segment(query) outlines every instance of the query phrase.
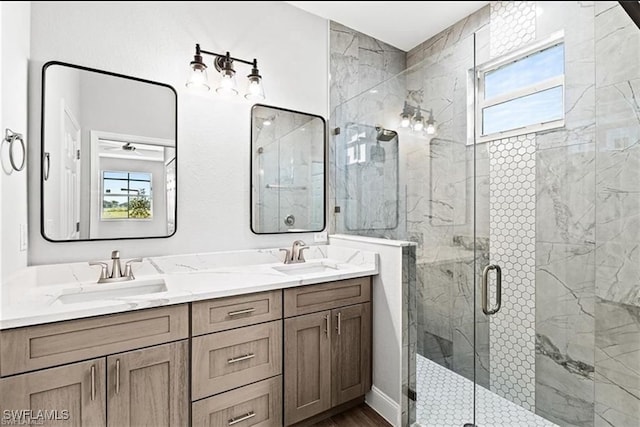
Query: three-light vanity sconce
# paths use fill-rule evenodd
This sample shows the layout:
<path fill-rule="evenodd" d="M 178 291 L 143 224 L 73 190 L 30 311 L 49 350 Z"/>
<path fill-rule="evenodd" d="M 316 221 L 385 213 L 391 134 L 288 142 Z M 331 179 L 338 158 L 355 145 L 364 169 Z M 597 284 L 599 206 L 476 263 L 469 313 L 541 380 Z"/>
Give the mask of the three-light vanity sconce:
<path fill-rule="evenodd" d="M 433 116 L 433 110 L 428 110 L 429 116 L 426 121 L 422 114 L 422 110 L 420 106 L 414 106 L 405 101 L 402 112 L 400 113 L 401 119 L 400 126 L 403 128 L 410 128 L 414 131 L 419 132 L 423 131 L 430 136 L 435 135 L 437 130 L 436 126 L 436 122 Z"/>
<path fill-rule="evenodd" d="M 256 59 L 249 61 L 238 58 L 231 57 L 229 51 L 224 54 L 220 54 L 200 49 L 200 44 L 196 44 L 194 59 L 190 64 L 192 71 L 189 79 L 186 84 L 187 88 L 204 91 L 210 90 L 207 75 L 207 66 L 203 60 L 202 54 L 214 56 L 215 58 L 213 63 L 220 76 L 216 92 L 222 95 L 237 95 L 238 91 L 235 76 L 236 72 L 233 66 L 235 62 L 241 63 L 251 66 L 251 72 L 247 76 L 247 82 L 246 91 L 244 95 L 245 98 L 252 101 L 262 101 L 265 97 L 264 90 L 262 82 L 262 78 L 259 72 Z"/>

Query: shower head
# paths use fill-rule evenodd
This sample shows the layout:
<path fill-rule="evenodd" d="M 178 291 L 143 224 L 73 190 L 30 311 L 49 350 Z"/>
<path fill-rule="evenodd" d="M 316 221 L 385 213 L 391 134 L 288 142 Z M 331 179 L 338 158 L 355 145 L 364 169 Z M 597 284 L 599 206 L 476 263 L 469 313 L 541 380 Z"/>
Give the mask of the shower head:
<path fill-rule="evenodd" d="M 376 136 L 376 140 L 378 141 L 387 142 L 392 140 L 397 137 L 397 132 L 383 128 L 379 126 L 375 127 L 377 133 Z"/>

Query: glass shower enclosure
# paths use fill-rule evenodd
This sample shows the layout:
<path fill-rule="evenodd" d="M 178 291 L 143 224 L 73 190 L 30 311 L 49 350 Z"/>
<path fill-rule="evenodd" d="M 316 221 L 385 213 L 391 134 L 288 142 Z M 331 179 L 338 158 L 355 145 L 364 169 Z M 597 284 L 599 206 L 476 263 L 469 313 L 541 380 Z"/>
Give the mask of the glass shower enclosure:
<path fill-rule="evenodd" d="M 411 361 L 409 383 L 417 398 L 408 410 L 408 424 L 427 426 L 634 426 L 640 424 L 640 123 L 640 31 L 617 2 L 494 2 L 408 53 L 406 70 L 340 103 L 333 111 L 332 126 L 341 128 L 333 138 L 333 229 L 339 233 L 416 241 L 416 279 L 410 288 L 416 303 L 409 316 L 416 320 L 409 340 L 417 350 Z"/>

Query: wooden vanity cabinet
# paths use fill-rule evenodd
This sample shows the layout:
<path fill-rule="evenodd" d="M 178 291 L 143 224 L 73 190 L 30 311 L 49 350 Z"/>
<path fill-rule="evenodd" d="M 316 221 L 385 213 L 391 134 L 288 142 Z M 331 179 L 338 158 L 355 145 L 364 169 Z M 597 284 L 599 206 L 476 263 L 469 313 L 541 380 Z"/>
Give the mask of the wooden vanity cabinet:
<path fill-rule="evenodd" d="M 1 424 L 14 425 L 48 425 L 53 424 L 57 426 L 92 427 L 106 426 L 106 406 L 105 383 L 106 379 L 105 370 L 106 363 L 104 357 L 68 365 L 0 379 L 0 392 Z M 42 423 L 38 420 L 42 416 Z"/>
<path fill-rule="evenodd" d="M 192 399 L 192 426 L 198 426 L 282 427 L 282 291 L 278 290 L 198 302 L 192 305 Z"/>
<path fill-rule="evenodd" d="M 371 278 L 360 278 L 163 307 L 5 330 L 0 331 L 0 422 L 10 424 L 32 424 L 82 427 L 175 426 L 198 426 L 279 427 L 309 420 L 346 403 L 361 399 L 371 386 Z"/>
<path fill-rule="evenodd" d="M 3 374 L 38 366 L 45 369 L 0 378 L 0 407 L 4 410 L 0 416 L 12 418 L 3 422 L 9 424 L 21 424 L 19 417 L 31 417 L 31 424 L 83 427 L 172 426 L 188 424 L 189 414 L 188 390 L 189 382 L 188 305 L 183 305 L 14 329 L 1 332 Z M 181 340 L 108 355 L 105 349 L 126 350 L 142 345 L 162 342 L 167 336 Z M 79 362 L 87 354 L 99 357 Z M 24 351 L 29 351 L 29 358 L 17 357 Z M 48 367 L 59 362 L 70 363 L 62 366 Z M 59 340 L 70 345 L 61 346 Z M 6 348 L 11 343 L 16 347 Z"/>
<path fill-rule="evenodd" d="M 284 291 L 285 315 L 293 316 L 285 319 L 284 330 L 285 361 L 284 386 L 285 425 L 292 425 L 341 405 L 362 397 L 371 387 L 371 281 L 368 277 L 289 289 Z M 314 308 L 323 308 L 326 310 L 299 315 L 314 310 Z"/>
<path fill-rule="evenodd" d="M 107 384 L 107 426 L 112 427 L 144 426 L 167 427 L 188 425 L 189 413 L 189 399 L 188 395 L 189 373 L 188 340 L 176 342 L 152 347 L 109 356 L 106 360 Z"/>

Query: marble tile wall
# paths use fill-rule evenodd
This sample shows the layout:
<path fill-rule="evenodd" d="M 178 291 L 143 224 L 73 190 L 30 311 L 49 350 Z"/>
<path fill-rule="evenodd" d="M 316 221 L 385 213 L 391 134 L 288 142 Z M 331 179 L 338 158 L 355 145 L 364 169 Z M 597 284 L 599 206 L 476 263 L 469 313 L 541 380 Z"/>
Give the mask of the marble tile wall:
<path fill-rule="evenodd" d="M 640 243 L 640 152 L 638 145 L 640 135 L 640 32 L 616 1 L 596 2 L 595 15 L 595 121 L 595 188 L 595 371 L 595 426 L 620 426 L 640 424 L 640 258 L 638 254 Z"/>
<path fill-rule="evenodd" d="M 433 106 L 439 120 L 438 141 L 401 131 L 399 152 L 401 217 L 397 231 L 382 233 L 384 237 L 403 237 L 419 243 L 416 249 L 416 320 L 418 351 L 432 354 L 443 365 L 459 369 L 474 358 L 464 343 L 474 325 L 472 309 L 464 319 L 453 315 L 474 304 L 469 299 L 473 272 L 463 260 L 445 252 L 464 248 L 464 241 L 473 242 L 472 225 L 475 205 L 476 236 L 492 239 L 479 254 L 475 265 L 497 262 L 507 265 L 504 305 L 500 318 L 476 325 L 476 334 L 487 336 L 486 345 L 476 347 L 477 366 L 486 366 L 486 376 L 494 391 L 562 426 L 636 425 L 640 419 L 640 284 L 640 148 L 640 32 L 616 2 L 495 2 L 406 53 L 406 72 L 360 97 L 348 99 L 365 89 L 356 85 L 359 68 L 353 31 L 336 26 L 333 36 L 348 56 L 335 71 L 344 75 L 332 90 L 333 120 L 378 121 L 391 127 L 398 111 L 388 106 L 407 99 Z M 470 34 L 476 33 L 475 54 L 481 62 L 536 40 L 540 40 L 563 30 L 565 45 L 565 127 L 524 136 L 516 153 L 505 152 L 509 140 L 466 146 L 469 101 L 463 95 L 465 61 L 474 56 L 466 43 Z M 509 179 L 499 177 L 497 160 L 518 164 L 519 158 L 525 166 L 513 168 Z M 334 167 L 333 175 L 337 189 L 344 172 Z M 390 104 L 377 102 L 381 93 L 390 98 Z M 512 229 L 519 241 L 505 241 Z M 454 169 L 465 173 L 442 175 Z M 333 226 L 341 230 L 337 214 Z M 444 208 L 433 209 L 439 200 Z"/>
<path fill-rule="evenodd" d="M 543 39 L 559 31 L 564 31 L 565 53 L 565 127 L 537 135 L 536 196 L 536 385 L 536 413 L 560 425 L 567 426 L 592 426 L 594 405 L 594 363 L 595 317 L 594 308 L 595 274 L 595 70 L 594 42 L 594 2 L 537 2 L 536 27 L 538 38 Z"/>
<path fill-rule="evenodd" d="M 416 246 L 402 246 L 402 294 L 404 306 L 408 308 L 403 311 L 402 320 L 403 324 L 402 341 L 402 346 L 403 350 L 402 355 L 403 364 L 402 369 L 402 387 L 401 416 L 403 425 L 410 426 L 414 424 L 416 420 L 416 401 L 409 398 L 409 390 L 417 391 L 416 376 L 416 359 L 418 351 L 417 346 L 417 324 L 416 317 L 417 313 L 416 284 L 417 279 L 416 274 Z"/>
<path fill-rule="evenodd" d="M 392 79 L 406 68 L 406 52 L 335 22 L 330 22 L 330 29 L 330 151 L 330 187 L 329 191 L 330 209 L 330 226 L 333 232 L 392 238 L 404 238 L 404 206 L 399 197 L 400 191 L 397 150 L 385 148 L 385 162 L 378 164 L 370 161 L 370 153 L 363 153 L 364 162 L 354 164 L 348 160 L 349 147 L 353 146 L 353 133 L 364 135 L 363 140 L 368 147 L 375 143 L 375 125 L 394 130 L 397 126 L 397 114 L 401 109 L 405 86 L 403 77 Z M 365 186 L 369 186 L 369 191 L 363 191 Z M 334 133 L 339 126 L 340 134 Z M 337 206 L 341 212 L 335 212 Z"/>
<path fill-rule="evenodd" d="M 596 317 L 595 386 L 595 426 L 633 426 L 638 425 L 640 418 L 640 306 L 623 304 L 597 298 L 595 306 Z"/>

